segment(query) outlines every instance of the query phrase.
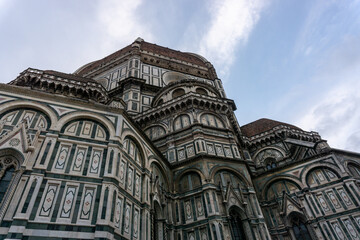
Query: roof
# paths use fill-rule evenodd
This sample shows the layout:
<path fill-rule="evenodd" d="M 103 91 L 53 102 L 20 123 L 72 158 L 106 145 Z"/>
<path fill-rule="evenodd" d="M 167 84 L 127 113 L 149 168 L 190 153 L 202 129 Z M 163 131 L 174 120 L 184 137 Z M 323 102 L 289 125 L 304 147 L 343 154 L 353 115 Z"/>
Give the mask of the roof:
<path fill-rule="evenodd" d="M 139 47 L 140 51 L 144 51 L 159 55 L 170 58 L 182 61 L 203 67 L 207 68 L 206 64 L 207 60 L 202 57 L 192 53 L 188 53 L 175 50 L 164 47 L 151 43 L 147 42 L 140 38 L 137 38 L 135 42 L 107 56 L 101 59 L 87 64 L 79 68 L 74 74 L 82 76 L 95 69 L 122 56 L 123 55 L 132 51 L 133 47 Z"/>
<path fill-rule="evenodd" d="M 54 76 L 63 78 L 77 81 L 86 82 L 92 82 L 97 83 L 96 81 L 90 78 L 82 77 L 74 74 L 70 74 L 56 71 L 52 70 L 44 70 L 43 72 L 46 74 L 52 75 Z"/>
<path fill-rule="evenodd" d="M 261 118 L 261 119 L 255 121 L 247 124 L 241 127 L 241 133 L 247 137 L 251 137 L 270 130 L 273 129 L 273 128 L 281 125 L 286 126 L 292 129 L 301 130 L 301 131 L 303 130 L 293 125 L 277 121 L 265 118 Z"/>
<path fill-rule="evenodd" d="M 179 60 L 198 65 L 203 67 L 207 67 L 205 63 L 200 57 L 190 53 L 187 53 L 171 49 L 154 44 L 143 41 L 142 43 L 141 41 L 140 49 L 146 51 L 161 55 L 167 57 Z"/>

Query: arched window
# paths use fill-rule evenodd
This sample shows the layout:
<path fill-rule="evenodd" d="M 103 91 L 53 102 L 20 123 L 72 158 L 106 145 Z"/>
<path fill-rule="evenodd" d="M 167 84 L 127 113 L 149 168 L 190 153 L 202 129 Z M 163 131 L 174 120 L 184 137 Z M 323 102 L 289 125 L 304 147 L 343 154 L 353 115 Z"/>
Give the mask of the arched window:
<path fill-rule="evenodd" d="M 271 157 L 269 157 L 265 159 L 264 162 L 266 166 L 266 169 L 269 170 L 275 168 L 276 168 L 276 159 Z"/>
<path fill-rule="evenodd" d="M 179 97 L 183 95 L 185 95 L 185 90 L 181 88 L 179 88 L 175 90 L 172 92 L 172 97 L 173 99 Z"/>
<path fill-rule="evenodd" d="M 295 236 L 295 239 L 300 240 L 311 240 L 312 238 L 310 236 L 308 229 L 303 220 L 296 216 L 291 218 L 292 229 Z"/>
<path fill-rule="evenodd" d="M 156 139 L 164 135 L 165 135 L 165 129 L 163 127 L 159 126 L 155 126 L 151 127 L 146 130 L 145 129 L 145 133 L 151 140 Z"/>
<path fill-rule="evenodd" d="M 90 120 L 75 120 L 65 125 L 61 132 L 67 135 L 75 136 L 83 138 L 87 138 L 99 140 L 104 140 L 108 139 L 108 134 L 104 127 L 100 123 Z"/>
<path fill-rule="evenodd" d="M 131 139 L 126 137 L 123 143 L 123 147 L 126 153 L 133 159 L 138 163 L 141 164 L 142 162 L 142 155 L 140 149 L 136 143 Z"/>
<path fill-rule="evenodd" d="M 18 125 L 22 121 L 26 121 L 27 123 L 28 128 L 37 130 L 40 129 L 48 129 L 48 128 L 51 124 L 50 119 L 46 115 L 39 111 L 32 109 L 17 109 L 15 110 L 11 110 L 4 113 L 0 115 L 0 121 L 4 123 L 7 127 L 0 130 L 0 136 L 12 130 L 14 126 Z M 31 131 L 29 135 L 33 136 L 36 134 L 35 133 Z"/>
<path fill-rule="evenodd" d="M 159 184 L 159 186 L 165 190 L 166 191 L 168 191 L 168 185 L 164 175 L 160 169 L 156 164 L 152 164 L 152 174 L 154 179 L 158 178 Z"/>
<path fill-rule="evenodd" d="M 360 178 L 360 169 L 357 165 L 350 163 L 348 164 L 348 168 L 352 176 L 356 178 Z"/>
<path fill-rule="evenodd" d="M 3 175 L 0 180 L 0 204 L 1 204 L 4 197 L 6 193 L 13 176 L 14 170 L 15 172 L 15 168 L 16 167 L 12 166 L 7 169 L 6 169 L 4 174 Z"/>
<path fill-rule="evenodd" d="M 201 95 L 206 95 L 207 97 L 208 94 L 206 90 L 202 88 L 197 88 L 196 90 L 196 94 L 197 93 Z"/>
<path fill-rule="evenodd" d="M 18 168 L 18 164 L 16 160 L 12 157 L 6 156 L 4 156 L 0 158 L 0 204 L 2 203 L 5 196 L 8 191 L 15 172 Z"/>
<path fill-rule="evenodd" d="M 154 211 L 155 213 L 154 218 L 153 231 L 154 237 L 153 239 L 161 240 L 164 239 L 164 233 L 165 235 L 164 226 L 164 219 L 163 212 L 161 207 L 157 201 L 155 201 L 154 204 Z"/>
<path fill-rule="evenodd" d="M 203 114 L 201 117 L 201 123 L 205 125 L 220 128 L 224 128 L 224 125 L 222 121 L 218 117 L 211 114 Z"/>
<path fill-rule="evenodd" d="M 190 125 L 190 118 L 189 116 L 184 114 L 185 115 L 181 115 L 177 117 L 174 121 L 174 130 L 178 130 L 186 127 Z"/>
<path fill-rule="evenodd" d="M 331 170 L 327 168 L 319 168 L 312 170 L 308 173 L 307 178 L 307 183 L 309 187 L 312 187 L 320 185 L 325 184 L 338 179 L 338 177 L 336 173 Z"/>
<path fill-rule="evenodd" d="M 200 176 L 196 173 L 192 172 L 193 173 L 188 173 L 181 177 L 179 187 L 180 192 L 184 192 L 192 190 L 197 188 L 201 186 L 201 180 Z"/>
<path fill-rule="evenodd" d="M 241 190 L 241 188 L 245 188 L 245 185 L 243 181 L 238 177 L 234 174 L 228 171 L 225 170 L 221 171 L 220 171 L 215 174 L 215 184 L 219 184 L 220 182 L 221 187 L 226 188 L 228 183 L 232 184 L 232 187 L 236 190 Z"/>
<path fill-rule="evenodd" d="M 237 240 L 243 240 L 247 239 L 245 237 L 244 230 L 240 214 L 237 210 L 233 209 L 230 209 L 229 213 L 230 217 L 230 224 L 232 236 L 232 239 Z"/>
<path fill-rule="evenodd" d="M 300 189 L 296 186 L 296 184 L 287 180 L 279 180 L 273 183 L 268 187 L 267 194 L 266 193 L 267 200 L 271 200 L 279 198 L 283 196 L 283 192 L 285 192 L 289 194 L 291 194 L 295 192 Z"/>

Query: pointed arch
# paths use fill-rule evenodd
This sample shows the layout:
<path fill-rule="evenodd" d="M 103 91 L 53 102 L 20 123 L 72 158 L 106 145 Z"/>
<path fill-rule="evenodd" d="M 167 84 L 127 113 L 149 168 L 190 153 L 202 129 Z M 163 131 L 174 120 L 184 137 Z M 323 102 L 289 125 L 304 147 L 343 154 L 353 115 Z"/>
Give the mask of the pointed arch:
<path fill-rule="evenodd" d="M 135 162 L 140 163 L 141 166 L 145 166 L 145 156 L 144 151 L 142 147 L 136 138 L 135 138 L 131 135 L 127 135 L 123 140 L 123 148 L 124 150 Z"/>
<path fill-rule="evenodd" d="M 2 104 L 2 106 L 0 110 L 0 116 L 2 116 L 5 112 L 9 112 L 12 110 L 27 108 L 29 109 L 33 109 L 41 112 L 49 118 L 50 122 L 48 126 L 48 128 L 52 129 L 57 125 L 58 119 L 57 119 L 55 111 L 51 108 L 45 105 L 38 102 L 27 101 L 19 100 L 15 100 L 17 101 L 12 101 Z"/>
<path fill-rule="evenodd" d="M 219 166 L 217 167 L 213 167 L 215 168 L 211 169 L 209 178 L 213 180 L 215 179 L 215 174 L 220 171 L 224 171 L 222 170 L 228 171 L 232 173 L 238 177 L 245 183 L 246 187 L 252 186 L 252 185 L 249 180 L 245 179 L 247 178 L 237 170 L 233 168 L 225 166 Z M 215 184 L 217 184 L 216 182 Z"/>
<path fill-rule="evenodd" d="M 6 148 L 8 149 L 1 149 L 0 152 L 0 222 L 3 217 L 4 211 L 9 205 L 13 196 L 15 189 L 18 184 L 22 174 L 21 166 L 24 161 L 24 157 L 18 150 L 12 149 Z"/>
<path fill-rule="evenodd" d="M 270 188 L 274 184 L 279 183 L 277 182 L 282 182 L 285 184 L 284 187 L 287 192 L 289 192 L 293 191 L 293 187 L 297 188 L 298 189 L 302 189 L 302 183 L 298 180 L 294 178 L 292 178 L 288 176 L 278 176 L 280 177 L 275 177 L 273 178 L 265 184 L 261 194 L 262 200 L 268 200 L 268 192 Z M 288 181 L 291 185 L 291 189 L 287 189 L 289 188 L 285 185 Z M 278 188 L 281 190 L 282 188 L 283 187 Z"/>
<path fill-rule="evenodd" d="M 307 165 L 302 171 L 301 170 L 300 177 L 301 181 L 304 187 L 305 186 L 307 185 L 307 179 L 309 172 L 316 168 L 327 168 L 333 171 L 337 176 L 339 178 L 343 177 L 343 174 L 341 170 L 336 166 L 332 164 L 328 163 L 315 163 Z"/>
<path fill-rule="evenodd" d="M 78 112 L 72 112 L 60 118 L 57 125 L 54 129 L 60 131 L 65 125 L 67 123 L 71 121 L 85 119 L 87 119 L 95 121 L 101 123 L 109 133 L 109 139 L 113 138 L 116 134 L 115 128 L 113 124 L 110 120 L 103 116 L 97 113 L 83 111 L 85 112 L 76 111 Z"/>
<path fill-rule="evenodd" d="M 155 166 L 162 176 L 164 181 L 167 186 L 168 189 L 168 191 L 171 186 L 171 183 L 169 177 L 168 179 L 168 174 L 165 173 L 167 172 L 158 159 L 152 158 L 149 162 L 150 169 L 153 171 L 154 171 L 153 167 Z M 152 176 L 155 177 L 157 176 Z"/>

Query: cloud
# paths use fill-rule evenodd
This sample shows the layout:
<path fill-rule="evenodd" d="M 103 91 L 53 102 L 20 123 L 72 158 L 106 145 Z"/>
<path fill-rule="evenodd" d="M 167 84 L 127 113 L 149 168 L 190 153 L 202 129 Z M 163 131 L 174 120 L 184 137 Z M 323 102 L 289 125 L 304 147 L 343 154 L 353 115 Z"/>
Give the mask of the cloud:
<path fill-rule="evenodd" d="M 154 40 L 154 36 L 151 32 L 151 27 L 148 22 L 141 21 L 141 15 L 139 11 L 139 7 L 141 6 L 142 2 L 141 0 L 102 0 L 97 3 L 99 4 L 98 9 L 97 16 L 105 32 L 103 44 L 102 46 L 105 51 L 112 51 L 115 49 L 119 49 L 133 42 L 137 37 L 141 37 L 150 42 Z"/>
<path fill-rule="evenodd" d="M 201 38 L 198 52 L 214 64 L 216 65 L 217 69 L 220 69 L 220 74 L 224 75 L 228 74 L 229 69 L 232 63 L 234 62 L 236 49 L 239 45 L 241 43 L 245 44 L 250 34 L 260 17 L 260 14 L 266 5 L 264 0 L 220 0 L 213 2 L 209 5 L 210 16 L 211 14 L 210 26 Z"/>
<path fill-rule="evenodd" d="M 356 37 L 348 37 L 327 56 L 321 65 L 320 72 L 314 77 L 314 81 L 320 83 L 323 87 L 323 92 L 320 90 L 312 93 L 313 97 L 311 99 L 312 106 L 304 112 L 303 116 L 299 119 L 297 124 L 305 130 L 314 130 L 320 133 L 323 138 L 329 141 L 330 146 L 355 151 L 359 151 L 360 147 L 360 90 L 360 56 L 360 50 L 357 46 L 360 39 L 360 36 Z M 327 85 L 333 86 L 328 89 Z"/>

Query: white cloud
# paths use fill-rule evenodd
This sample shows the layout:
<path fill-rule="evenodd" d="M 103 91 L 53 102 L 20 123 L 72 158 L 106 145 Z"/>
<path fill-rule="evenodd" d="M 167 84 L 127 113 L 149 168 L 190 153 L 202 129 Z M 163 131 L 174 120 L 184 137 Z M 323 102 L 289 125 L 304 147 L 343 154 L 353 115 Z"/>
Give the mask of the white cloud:
<path fill-rule="evenodd" d="M 319 102 L 315 103 L 313 107 L 309 109 L 308 113 L 304 115 L 302 119 L 300 119 L 298 125 L 307 130 L 313 130 L 318 131 L 323 138 L 329 141 L 329 143 L 332 147 L 358 151 L 360 147 L 360 92 L 357 90 L 360 88 L 360 84 L 355 82 L 346 82 L 345 84 L 341 84 L 335 87 L 324 95 Z"/>
<path fill-rule="evenodd" d="M 219 0 L 210 3 L 210 13 L 211 17 L 210 26 L 203 36 L 199 44 L 199 48 L 198 52 L 214 64 L 216 65 L 217 69 L 220 69 L 220 74 L 225 75 L 228 73 L 230 65 L 234 62 L 236 49 L 240 43 L 245 43 L 254 27 L 259 20 L 261 11 L 265 8 L 265 1 L 259 0 Z"/>
<path fill-rule="evenodd" d="M 103 46 L 102 46 L 104 51 L 112 51 L 115 49 L 119 49 L 133 42 L 137 37 L 141 37 L 150 42 L 154 40 L 154 38 L 151 32 L 151 27 L 148 22 L 141 22 L 141 16 L 138 8 L 142 5 L 142 0 L 102 0 L 97 3 L 99 3 L 97 15 L 100 22 L 102 24 L 105 31 Z"/>
<path fill-rule="evenodd" d="M 342 44 L 333 50 L 325 59 L 321 65 L 320 72 L 314 78 L 315 81 L 323 85 L 323 90 L 311 91 L 311 99 L 308 99 L 312 105 L 309 109 L 305 110 L 305 114 L 298 119 L 297 125 L 306 130 L 313 130 L 319 132 L 322 137 L 327 140 L 332 147 L 350 150 L 359 152 L 360 146 L 360 59 L 360 49 L 357 47 L 360 37 L 349 37 L 344 40 Z M 333 87 L 328 88 L 329 84 Z"/>

